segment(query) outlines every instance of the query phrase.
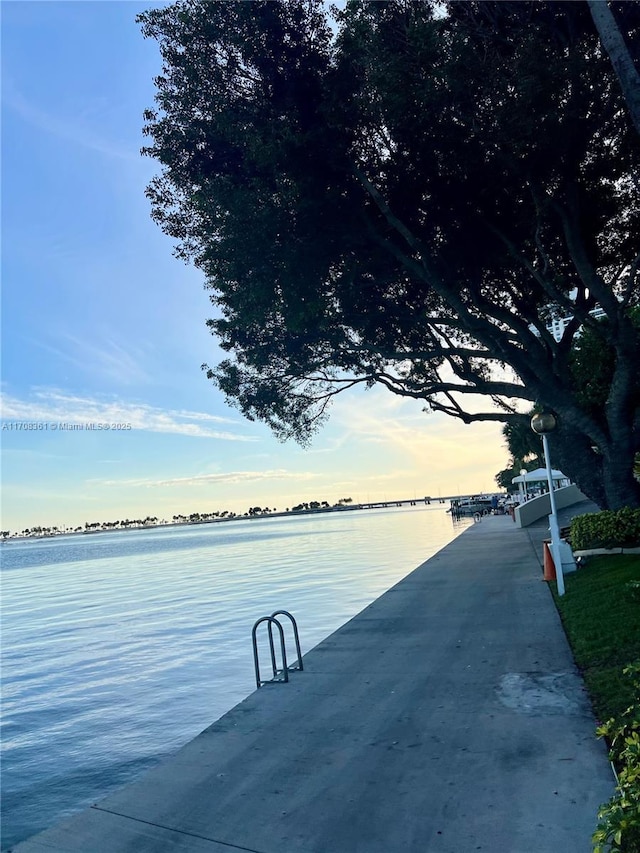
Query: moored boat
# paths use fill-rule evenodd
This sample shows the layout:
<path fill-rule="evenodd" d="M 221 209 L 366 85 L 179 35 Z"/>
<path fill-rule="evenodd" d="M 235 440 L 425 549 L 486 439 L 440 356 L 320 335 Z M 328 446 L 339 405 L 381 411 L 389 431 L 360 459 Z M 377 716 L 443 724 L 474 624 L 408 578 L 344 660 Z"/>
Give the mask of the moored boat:
<path fill-rule="evenodd" d="M 482 515 L 490 513 L 499 506 L 499 500 L 497 496 L 493 495 L 478 495 L 467 498 L 450 500 L 450 507 L 446 510 L 454 516 L 473 516 L 477 514 Z"/>

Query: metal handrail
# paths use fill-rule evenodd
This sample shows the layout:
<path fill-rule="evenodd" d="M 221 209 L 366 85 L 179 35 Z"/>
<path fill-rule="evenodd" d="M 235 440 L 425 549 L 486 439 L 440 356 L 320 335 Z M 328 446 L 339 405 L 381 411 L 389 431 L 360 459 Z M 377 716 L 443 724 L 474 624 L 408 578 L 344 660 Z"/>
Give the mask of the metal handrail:
<path fill-rule="evenodd" d="M 253 649 L 255 670 L 257 687 L 258 689 L 264 684 L 277 680 L 285 682 L 289 680 L 288 676 L 289 670 L 287 664 L 284 631 L 279 621 L 272 616 L 265 616 L 257 620 L 253 627 L 252 632 Z M 268 629 L 273 678 L 269 680 L 262 680 L 260 676 L 259 659 L 257 647 L 257 638 L 256 634 L 258 626 L 264 622 L 268 622 Z M 282 669 L 279 673 L 277 669 L 272 628 L 273 623 L 277 626 L 280 637 L 281 652 L 282 660 Z M 277 675 L 283 676 L 278 680 Z"/>
<path fill-rule="evenodd" d="M 292 624 L 294 640 L 297 654 L 297 665 L 288 667 L 290 672 L 295 670 L 302 671 L 303 667 L 301 648 L 299 638 L 299 634 L 296 620 L 291 613 L 285 610 L 278 610 L 271 614 L 272 619 L 279 615 L 283 615 L 288 617 Z M 271 626 L 269 623 L 269 630 L 271 630 Z"/>
<path fill-rule="evenodd" d="M 256 682 L 258 690 L 264 684 L 275 682 L 289 682 L 289 672 L 303 670 L 303 664 L 297 622 L 291 613 L 285 610 L 278 610 L 269 616 L 264 616 L 257 620 L 252 629 L 252 639 Z M 257 629 L 263 622 L 267 622 L 268 632 L 269 648 L 273 678 L 268 680 L 262 679 L 260 675 L 260 668 L 257 641 Z M 275 617 L 286 616 L 291 622 L 297 657 L 296 665 L 288 666 L 286 652 L 285 635 L 281 622 Z M 277 627 L 279 633 L 282 663 L 282 669 L 278 671 L 273 633 L 273 624 Z"/>

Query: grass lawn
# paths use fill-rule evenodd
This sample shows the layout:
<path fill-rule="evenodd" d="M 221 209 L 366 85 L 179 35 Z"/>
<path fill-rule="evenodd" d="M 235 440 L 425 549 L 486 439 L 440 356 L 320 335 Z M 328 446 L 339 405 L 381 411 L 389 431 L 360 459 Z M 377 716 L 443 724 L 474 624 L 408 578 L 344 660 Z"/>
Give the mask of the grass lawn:
<path fill-rule="evenodd" d="M 638 697 L 633 695 L 633 687 L 621 672 L 629 663 L 640 663 L 640 588 L 633 589 L 633 582 L 640 584 L 640 555 L 590 557 L 585 567 L 565 576 L 565 595 L 558 598 L 555 584 L 550 585 L 576 662 L 582 672 L 598 720 L 602 722 L 623 712 Z"/>

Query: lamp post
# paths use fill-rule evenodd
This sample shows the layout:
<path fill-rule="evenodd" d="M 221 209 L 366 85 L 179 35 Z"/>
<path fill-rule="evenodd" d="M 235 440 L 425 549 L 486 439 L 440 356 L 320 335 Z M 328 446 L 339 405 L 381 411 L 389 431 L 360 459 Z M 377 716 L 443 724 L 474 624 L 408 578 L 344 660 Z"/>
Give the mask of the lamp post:
<path fill-rule="evenodd" d="M 519 488 L 521 503 L 524 503 L 527 499 L 527 489 L 526 478 L 527 470 L 523 468 L 520 471 L 520 475 L 522 479 L 519 485 Z"/>
<path fill-rule="evenodd" d="M 549 527 L 551 535 L 551 551 L 555 566 L 558 592 L 561 597 L 565 592 L 561 558 L 560 535 L 553 483 L 553 478 L 549 454 L 547 435 L 555 429 L 557 424 L 555 416 L 550 412 L 542 412 L 534 415 L 531 420 L 531 429 L 542 437 L 543 447 L 549 490 L 551 513 L 549 517 Z"/>

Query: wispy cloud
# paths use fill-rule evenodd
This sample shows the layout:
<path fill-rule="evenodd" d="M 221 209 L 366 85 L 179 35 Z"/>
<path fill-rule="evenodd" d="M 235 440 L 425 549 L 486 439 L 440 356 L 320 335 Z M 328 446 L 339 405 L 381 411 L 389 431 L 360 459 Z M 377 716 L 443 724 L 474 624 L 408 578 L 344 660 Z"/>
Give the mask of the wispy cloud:
<path fill-rule="evenodd" d="M 222 431 L 213 425 L 237 424 L 233 419 L 187 410 L 166 410 L 145 404 L 113 399 L 102 399 L 78 396 L 54 389 L 36 389 L 31 399 L 23 400 L 3 393 L 0 398 L 1 403 L 0 416 L 3 421 L 86 423 L 122 423 L 131 424 L 131 429 L 157 433 L 165 433 L 222 440 L 252 442 L 257 438 L 229 431 Z"/>
<path fill-rule="evenodd" d="M 228 485 L 239 483 L 255 482 L 267 480 L 309 480 L 315 478 L 314 474 L 307 472 L 293 472 L 282 469 L 254 471 L 237 471 L 196 475 L 184 477 L 164 479 L 129 479 L 92 481 L 104 486 L 131 487 L 151 487 L 200 486 L 224 484 Z"/>
<path fill-rule="evenodd" d="M 442 413 L 425 413 L 418 402 L 395 397 L 382 390 L 373 389 L 365 394 L 340 401 L 335 405 L 335 419 L 343 428 L 346 438 L 359 444 L 364 443 L 376 448 L 375 452 L 384 456 L 397 451 L 398 457 L 413 460 L 417 470 L 428 465 L 431 472 L 452 472 L 455 468 L 474 470 L 491 459 L 496 459 L 496 472 L 500 466 L 499 460 L 505 455 L 500 424 L 493 422 L 478 423 L 468 426 Z"/>
<path fill-rule="evenodd" d="M 140 162 L 141 159 L 137 144 L 125 145 L 117 141 L 106 139 L 82 123 L 78 116 L 66 115 L 55 115 L 29 100 L 22 94 L 11 80 L 4 79 L 3 85 L 2 105 L 18 114 L 21 118 L 40 130 L 105 156 L 121 160 Z"/>
<path fill-rule="evenodd" d="M 151 382 L 152 378 L 142 366 L 145 360 L 145 353 L 127 348 L 112 338 L 98 339 L 92 341 L 84 340 L 66 333 L 62 333 L 57 336 L 60 345 L 55 346 L 42 340 L 31 340 L 31 344 L 44 350 L 79 369 L 90 372 L 92 376 L 98 374 L 106 379 L 128 385 Z"/>

